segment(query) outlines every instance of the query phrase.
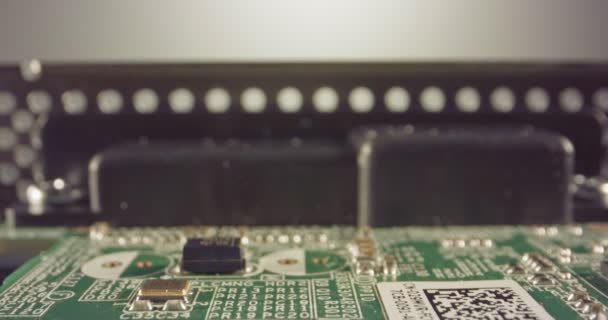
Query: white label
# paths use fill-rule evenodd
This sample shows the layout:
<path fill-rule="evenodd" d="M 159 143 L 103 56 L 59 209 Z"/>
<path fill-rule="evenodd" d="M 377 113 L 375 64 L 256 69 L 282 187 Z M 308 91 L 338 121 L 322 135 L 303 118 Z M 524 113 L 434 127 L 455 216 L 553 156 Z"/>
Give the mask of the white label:
<path fill-rule="evenodd" d="M 543 307 L 530 296 L 519 284 L 512 280 L 489 280 L 487 281 L 437 281 L 415 282 L 383 282 L 377 284 L 378 291 L 383 304 L 388 320 L 434 320 L 457 319 L 523 319 L 554 320 Z"/>

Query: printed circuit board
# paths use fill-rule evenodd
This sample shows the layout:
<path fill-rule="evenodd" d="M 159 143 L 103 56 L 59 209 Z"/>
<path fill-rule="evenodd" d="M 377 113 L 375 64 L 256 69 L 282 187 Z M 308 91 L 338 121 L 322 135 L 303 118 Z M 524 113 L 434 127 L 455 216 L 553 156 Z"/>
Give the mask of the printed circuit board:
<path fill-rule="evenodd" d="M 346 319 L 606 319 L 608 302 L 608 262 L 603 255 L 608 248 L 608 225 L 597 224 L 583 225 L 516 227 L 507 226 L 461 227 L 405 227 L 376 229 L 347 227 L 227 227 L 193 226 L 162 228 L 113 228 L 103 223 L 86 228 L 66 229 L 26 228 L 0 232 L 0 243 L 27 241 L 34 239 L 58 239 L 53 246 L 6 278 L 0 290 L 0 319 Z"/>

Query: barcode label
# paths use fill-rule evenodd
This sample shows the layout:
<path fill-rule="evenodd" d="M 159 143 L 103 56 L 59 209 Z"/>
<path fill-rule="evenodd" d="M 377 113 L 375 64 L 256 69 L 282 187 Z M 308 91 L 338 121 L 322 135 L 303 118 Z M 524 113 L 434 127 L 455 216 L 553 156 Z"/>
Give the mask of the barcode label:
<path fill-rule="evenodd" d="M 383 304 L 386 315 L 389 320 L 411 320 L 415 319 L 428 320 L 478 319 L 539 320 L 550 320 L 554 319 L 518 284 L 511 280 L 490 280 L 486 281 L 445 281 L 435 282 L 386 282 L 378 283 L 377 287 Z"/>

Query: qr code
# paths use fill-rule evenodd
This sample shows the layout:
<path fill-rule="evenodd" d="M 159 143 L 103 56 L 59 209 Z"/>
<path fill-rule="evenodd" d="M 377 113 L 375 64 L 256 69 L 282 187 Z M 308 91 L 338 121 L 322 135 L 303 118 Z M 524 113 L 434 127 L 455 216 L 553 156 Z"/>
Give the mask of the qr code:
<path fill-rule="evenodd" d="M 443 320 L 462 319 L 483 319 L 527 320 L 540 319 L 529 305 L 510 287 L 498 287 L 496 288 L 477 288 L 445 289 L 424 289 L 423 291 L 439 318 Z"/>
<path fill-rule="evenodd" d="M 488 320 L 554 320 L 552 315 L 522 287 L 515 281 L 508 279 L 500 280 L 446 281 L 381 282 L 376 285 L 388 320 L 396 320 L 425 319 L 440 320 L 450 320 L 454 319 L 465 320 L 481 319 Z"/>

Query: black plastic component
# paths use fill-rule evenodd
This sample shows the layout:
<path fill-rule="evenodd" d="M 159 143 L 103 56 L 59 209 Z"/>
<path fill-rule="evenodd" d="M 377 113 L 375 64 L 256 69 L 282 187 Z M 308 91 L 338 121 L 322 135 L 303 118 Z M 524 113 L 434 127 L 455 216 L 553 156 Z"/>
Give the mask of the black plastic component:
<path fill-rule="evenodd" d="M 5 210 L 3 217 L 6 220 L 10 220 L 17 226 L 57 227 L 63 227 L 68 226 L 72 227 L 83 226 L 87 226 L 97 221 L 105 221 L 106 218 L 98 214 L 93 214 L 88 207 L 78 204 L 67 206 L 45 206 L 42 213 L 38 212 L 32 212 L 27 205 L 19 204 L 10 207 L 10 210 Z"/>
<path fill-rule="evenodd" d="M 423 127 L 404 126 L 364 129 L 353 134 L 353 140 L 359 148 L 359 222 L 376 226 L 466 224 L 519 224 L 562 223 L 572 221 L 571 196 L 569 192 L 573 169 L 574 153 L 572 145 L 566 138 L 554 133 L 530 128 L 498 127 Z"/>
<path fill-rule="evenodd" d="M 0 282 L 15 270 L 29 260 L 35 257 L 52 246 L 57 241 L 54 239 L 0 239 Z"/>
<path fill-rule="evenodd" d="M 131 144 L 107 150 L 94 157 L 90 166 L 90 193 L 93 211 L 106 214 L 117 225 L 174 225 L 195 223 L 222 225 L 341 224 L 354 224 L 356 208 L 356 167 L 353 150 L 347 145 L 328 142 L 292 140 L 283 142 L 275 141 L 240 142 L 236 141 L 214 142 Z"/>
<path fill-rule="evenodd" d="M 183 270 L 193 273 L 202 274 L 229 274 L 242 270 L 245 266 L 245 261 L 242 256 L 240 245 L 240 238 L 194 238 L 188 239 L 183 249 L 182 264 Z"/>

